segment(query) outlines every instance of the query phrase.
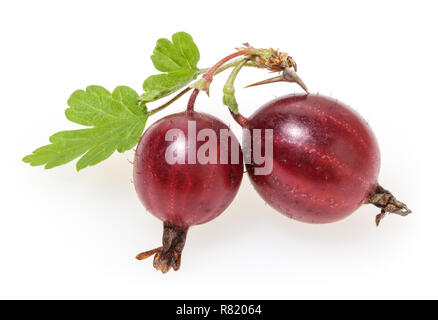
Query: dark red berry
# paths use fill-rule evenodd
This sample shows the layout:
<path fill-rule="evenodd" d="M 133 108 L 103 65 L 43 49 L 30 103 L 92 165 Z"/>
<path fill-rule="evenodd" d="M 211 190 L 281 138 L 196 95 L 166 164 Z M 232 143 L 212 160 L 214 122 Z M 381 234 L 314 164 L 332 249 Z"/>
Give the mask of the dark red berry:
<path fill-rule="evenodd" d="M 163 248 L 158 248 L 138 256 L 142 258 L 155 254 L 154 266 L 164 272 L 168 271 L 172 267 L 176 270 L 179 266 L 179 261 L 187 230 L 190 226 L 205 223 L 215 218 L 225 210 L 235 197 L 241 182 L 243 173 L 242 152 L 235 136 L 223 122 L 210 115 L 194 112 L 184 112 L 168 116 L 157 121 L 145 132 L 136 150 L 134 165 L 134 183 L 138 196 L 148 211 L 164 222 Z M 213 129 L 218 139 L 214 142 L 217 146 L 217 155 L 215 163 L 200 164 L 196 157 L 195 164 L 189 164 L 189 137 L 188 130 L 190 120 L 196 125 L 196 137 L 202 129 Z M 184 164 L 169 164 L 166 160 L 166 150 L 172 145 L 181 151 Z M 221 150 L 220 139 L 220 129 L 226 129 L 230 136 L 227 141 L 228 154 L 226 164 L 220 164 L 220 153 L 227 150 Z M 166 141 L 166 133 L 173 129 L 178 129 L 185 134 L 174 141 Z M 231 159 L 232 144 L 237 145 L 238 163 L 232 164 Z M 196 152 L 206 142 L 196 141 Z"/>
<path fill-rule="evenodd" d="M 319 95 L 288 95 L 269 102 L 262 107 L 249 118 L 241 121 L 253 136 L 253 129 L 262 129 L 261 150 L 265 150 L 265 129 L 273 129 L 273 169 L 269 175 L 256 175 L 254 169 L 261 166 L 253 162 L 246 166 L 254 187 L 266 202 L 282 213 L 294 219 L 311 223 L 327 223 L 337 221 L 349 215 L 362 204 L 371 202 L 370 195 L 376 192 L 378 185 L 377 179 L 380 166 L 380 156 L 375 136 L 366 122 L 359 114 L 347 106 L 333 99 Z M 398 201 L 399 208 L 394 202 L 395 198 L 391 201 L 394 208 L 388 208 L 388 201 L 380 206 L 383 214 L 387 211 L 393 212 L 407 210 L 406 206 Z"/>

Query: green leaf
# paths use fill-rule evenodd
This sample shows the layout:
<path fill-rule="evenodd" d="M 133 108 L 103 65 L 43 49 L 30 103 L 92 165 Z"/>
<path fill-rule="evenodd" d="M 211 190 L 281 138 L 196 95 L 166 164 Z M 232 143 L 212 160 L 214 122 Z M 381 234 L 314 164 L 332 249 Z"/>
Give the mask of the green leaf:
<path fill-rule="evenodd" d="M 164 73 L 157 75 L 153 75 L 149 77 L 144 81 L 143 86 L 145 93 L 141 95 L 141 100 L 145 102 L 151 102 L 164 97 L 174 92 L 183 87 L 196 78 L 199 74 L 199 70 L 197 64 L 200 58 L 199 51 L 191 36 L 184 32 L 177 32 L 172 37 L 172 41 L 163 38 L 158 40 L 155 48 L 151 57 L 153 63 L 156 69 Z"/>
<path fill-rule="evenodd" d="M 193 74 L 193 72 L 189 70 L 181 70 L 174 72 L 156 75 L 152 75 L 145 80 L 143 87 L 145 88 L 145 92 L 141 96 L 141 100 L 145 102 L 149 102 L 157 100 L 170 94 L 178 90 L 188 84 L 195 79 L 198 74 L 197 73 Z"/>
<path fill-rule="evenodd" d="M 200 58 L 199 51 L 191 36 L 187 33 L 183 32 L 177 32 L 172 37 L 172 43 L 170 40 L 162 38 L 157 41 L 156 46 L 151 57 L 153 63 L 156 69 L 162 72 L 171 72 L 178 71 L 182 69 L 197 71 L 197 64 Z"/>
<path fill-rule="evenodd" d="M 148 116 L 145 109 L 139 106 L 137 93 L 128 87 L 124 86 L 117 87 L 112 94 L 101 86 L 90 86 L 83 90 L 78 90 L 73 93 L 68 101 L 69 108 L 64 112 L 69 120 L 93 128 L 57 132 L 49 138 L 51 144 L 44 146 L 33 151 L 33 153 L 23 158 L 23 161 L 33 166 L 45 165 L 46 170 L 69 162 L 83 155 L 76 165 L 78 171 L 88 166 L 94 165 L 108 158 L 116 150 L 121 153 L 134 147 L 138 142 L 144 129 Z"/>

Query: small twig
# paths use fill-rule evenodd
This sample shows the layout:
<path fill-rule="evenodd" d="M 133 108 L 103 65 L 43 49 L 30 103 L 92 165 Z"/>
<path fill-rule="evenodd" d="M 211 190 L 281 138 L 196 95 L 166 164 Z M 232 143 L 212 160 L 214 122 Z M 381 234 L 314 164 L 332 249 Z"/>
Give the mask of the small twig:
<path fill-rule="evenodd" d="M 233 112 L 237 114 L 238 112 L 238 104 L 235 97 L 235 89 L 234 84 L 238 74 L 249 58 L 245 58 L 240 61 L 235 67 L 232 71 L 225 83 L 223 90 L 224 95 L 223 98 L 223 103 L 230 108 Z"/>
<path fill-rule="evenodd" d="M 228 108 L 230 113 L 235 121 L 242 127 L 245 127 L 248 121 L 248 119 L 239 113 L 235 113 L 229 108 Z"/>
<path fill-rule="evenodd" d="M 218 62 L 205 73 L 204 72 L 203 77 L 207 82 L 211 83 L 214 75 L 217 70 L 218 69 L 224 64 L 228 61 L 236 57 L 247 54 L 248 53 L 250 49 L 245 49 L 233 53 L 229 55 L 222 59 Z"/>
<path fill-rule="evenodd" d="M 193 112 L 194 110 L 194 105 L 199 92 L 199 90 L 197 89 L 193 89 L 193 91 L 189 99 L 187 106 L 187 112 Z"/>
<path fill-rule="evenodd" d="M 164 109 L 180 98 L 192 88 L 189 86 L 187 86 L 174 97 L 173 98 L 162 105 L 156 108 L 149 111 L 147 114 L 152 115 Z M 235 66 L 243 60 L 246 58 L 242 58 L 222 66 L 216 70 L 215 75 L 227 70 L 228 69 Z M 255 67 L 259 67 L 253 63 L 249 62 L 248 62 L 244 65 L 246 66 Z M 209 68 L 203 68 L 205 69 L 200 69 L 199 73 L 202 74 L 211 69 Z"/>
<path fill-rule="evenodd" d="M 150 111 L 149 110 L 149 115 L 152 115 L 162 110 L 177 100 L 181 97 L 191 89 L 190 87 L 187 87 L 180 92 L 174 97 L 170 100 L 164 104 Z"/>

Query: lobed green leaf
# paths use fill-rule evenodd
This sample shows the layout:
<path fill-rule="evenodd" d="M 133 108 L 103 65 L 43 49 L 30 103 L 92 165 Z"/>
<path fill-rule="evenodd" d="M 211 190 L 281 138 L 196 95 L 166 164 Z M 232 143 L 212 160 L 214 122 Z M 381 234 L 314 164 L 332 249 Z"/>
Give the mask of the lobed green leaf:
<path fill-rule="evenodd" d="M 83 155 L 76 165 L 77 170 L 96 164 L 106 159 L 117 150 L 120 153 L 130 149 L 137 144 L 145 127 L 148 116 L 145 109 L 139 106 L 137 93 L 128 87 L 122 86 L 116 88 L 112 93 L 100 86 L 90 86 L 83 90 L 77 90 L 70 97 L 68 101 L 69 108 L 65 112 L 68 119 L 73 122 L 87 126 L 93 126 L 91 128 L 58 132 L 50 137 L 50 144 L 37 149 L 31 154 L 22 159 L 33 166 L 45 165 L 46 170 L 69 162 Z"/>
<path fill-rule="evenodd" d="M 145 93 L 141 95 L 141 100 L 145 102 L 151 102 L 164 97 L 174 92 L 183 87 L 198 76 L 199 72 L 197 65 L 200 58 L 199 51 L 191 36 L 184 32 L 177 32 L 172 37 L 172 41 L 163 38 L 158 40 L 151 59 L 156 69 L 164 73 L 150 76 L 144 81 L 143 86 Z"/>
<path fill-rule="evenodd" d="M 178 90 L 188 84 L 196 78 L 197 74 L 189 70 L 180 70 L 173 72 L 164 74 L 154 75 L 151 76 L 146 79 L 143 85 L 145 89 L 145 93 L 141 94 L 141 100 L 147 102 L 151 102 L 157 100 L 170 94 Z"/>
<path fill-rule="evenodd" d="M 172 43 L 170 40 L 162 38 L 157 41 L 156 46 L 151 57 L 153 63 L 156 69 L 162 72 L 174 72 L 182 69 L 197 71 L 197 64 L 200 58 L 199 51 L 191 36 L 187 33 L 183 32 L 177 32 L 172 37 Z"/>

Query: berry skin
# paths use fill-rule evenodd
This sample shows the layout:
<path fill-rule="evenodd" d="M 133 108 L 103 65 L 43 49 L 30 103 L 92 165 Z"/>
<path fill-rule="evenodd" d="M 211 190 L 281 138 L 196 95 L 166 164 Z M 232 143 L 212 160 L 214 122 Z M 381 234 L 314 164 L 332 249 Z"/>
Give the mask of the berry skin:
<path fill-rule="evenodd" d="M 254 169 L 258 166 L 253 162 L 246 166 L 253 185 L 257 191 L 267 203 L 290 218 L 310 223 L 328 223 L 343 219 L 354 211 L 362 204 L 368 202 L 368 196 L 378 185 L 377 181 L 380 165 L 380 155 L 375 136 L 366 122 L 360 115 L 347 106 L 330 98 L 318 95 L 288 95 L 269 102 L 263 106 L 248 119 L 245 126 L 251 133 L 253 129 L 273 129 L 273 171 L 267 175 L 256 175 Z M 264 130 L 262 130 L 261 150 L 265 150 Z"/>
<path fill-rule="evenodd" d="M 232 151 L 231 140 L 238 146 L 239 162 L 232 165 L 230 153 L 227 164 L 220 164 L 220 129 L 230 129 L 221 121 L 210 115 L 189 111 L 168 116 L 157 121 L 145 132 L 136 150 L 134 165 L 134 183 L 138 196 L 147 210 L 164 222 L 163 247 L 139 255 L 138 259 L 143 259 L 155 253 L 154 267 L 166 273 L 172 266 L 176 271 L 179 267 L 179 261 L 188 228 L 193 225 L 202 224 L 214 219 L 224 211 L 233 200 L 239 188 L 242 179 L 243 171 L 242 151 L 234 134 L 230 131 L 230 137 L 228 141 L 228 150 Z M 197 158 L 195 164 L 189 164 L 188 137 L 188 121 L 196 121 L 196 137 L 202 129 L 212 129 L 217 135 L 217 163 L 200 164 Z M 183 164 L 175 163 L 170 165 L 166 160 L 165 155 L 168 147 L 176 143 L 178 150 L 182 150 Z M 166 133 L 172 129 L 179 129 L 183 132 L 185 137 L 179 137 L 174 141 L 165 141 Z M 197 152 L 206 141 L 196 141 L 196 148 Z"/>

